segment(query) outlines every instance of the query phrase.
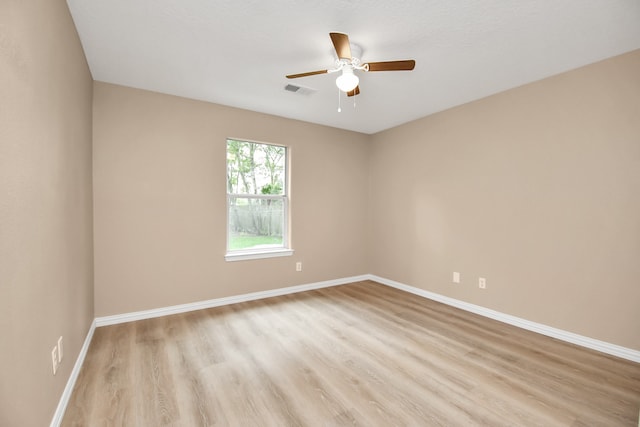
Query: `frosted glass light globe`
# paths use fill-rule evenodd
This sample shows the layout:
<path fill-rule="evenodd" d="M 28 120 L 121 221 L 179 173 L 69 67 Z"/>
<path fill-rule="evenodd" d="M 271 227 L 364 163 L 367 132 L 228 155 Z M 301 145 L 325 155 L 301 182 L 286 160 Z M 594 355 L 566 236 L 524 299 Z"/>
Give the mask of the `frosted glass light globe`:
<path fill-rule="evenodd" d="M 340 76 L 336 80 L 336 84 L 339 89 L 344 92 L 348 92 L 354 90 L 358 86 L 359 82 L 359 78 L 353 73 L 353 69 L 349 68 L 345 68 Z"/>

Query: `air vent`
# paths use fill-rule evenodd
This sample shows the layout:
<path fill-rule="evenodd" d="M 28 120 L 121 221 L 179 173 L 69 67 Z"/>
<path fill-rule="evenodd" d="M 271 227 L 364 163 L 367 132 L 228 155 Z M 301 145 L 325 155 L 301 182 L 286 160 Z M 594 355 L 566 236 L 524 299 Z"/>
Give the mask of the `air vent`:
<path fill-rule="evenodd" d="M 291 84 L 288 84 L 283 88 L 287 91 L 301 95 L 311 95 L 317 91 L 317 90 L 311 88 L 299 86 Z"/>

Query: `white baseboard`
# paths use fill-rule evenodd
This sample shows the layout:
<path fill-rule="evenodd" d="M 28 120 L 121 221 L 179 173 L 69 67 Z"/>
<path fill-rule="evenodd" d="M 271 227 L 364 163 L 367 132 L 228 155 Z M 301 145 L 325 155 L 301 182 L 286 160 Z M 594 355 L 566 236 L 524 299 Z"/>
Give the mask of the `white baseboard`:
<path fill-rule="evenodd" d="M 362 275 L 333 280 L 295 286 L 251 293 L 196 302 L 160 308 L 108 316 L 95 318 L 95 322 L 97 327 L 129 322 L 198 310 L 267 298 L 317 289 L 346 284 L 369 279 L 369 275 Z"/>
<path fill-rule="evenodd" d="M 96 327 L 96 321 L 94 320 L 91 325 L 75 363 L 68 380 L 57 407 L 50 425 L 52 427 L 56 427 L 60 426 L 70 398 L 77 379 L 83 364 L 90 344 Z"/>
<path fill-rule="evenodd" d="M 538 323 L 445 296 L 371 274 L 363 275 L 270 290 L 208 300 L 154 309 L 95 318 L 94 327 L 98 327 L 164 316 L 266 298 L 345 284 L 365 280 L 370 280 L 467 311 L 474 313 L 518 327 L 618 357 L 640 363 L 640 351 L 609 343 Z"/>
<path fill-rule="evenodd" d="M 640 351 L 635 350 L 580 335 L 503 313 L 428 291 L 388 279 L 373 275 L 367 275 L 367 279 L 398 289 L 451 306 L 505 323 L 574 344 L 635 362 L 640 363 Z"/>

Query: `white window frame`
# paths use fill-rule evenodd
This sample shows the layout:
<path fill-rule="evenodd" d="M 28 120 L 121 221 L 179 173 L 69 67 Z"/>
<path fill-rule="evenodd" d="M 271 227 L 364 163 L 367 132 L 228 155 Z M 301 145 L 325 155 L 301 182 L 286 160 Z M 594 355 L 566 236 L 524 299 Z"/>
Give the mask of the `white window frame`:
<path fill-rule="evenodd" d="M 290 224 L 289 219 L 289 148 L 283 145 L 253 141 L 239 138 L 227 138 L 225 141 L 225 155 L 228 151 L 227 145 L 229 140 L 241 141 L 253 144 L 268 145 L 285 148 L 285 169 L 283 173 L 283 194 L 268 194 L 270 195 L 260 194 L 227 193 L 226 198 L 226 248 L 225 261 L 238 261 L 278 257 L 289 256 L 293 256 L 294 250 L 289 247 L 289 228 Z M 283 242 L 282 246 L 266 248 L 260 248 L 233 250 L 229 250 L 231 232 L 230 227 L 230 217 L 229 219 L 231 200 L 234 198 L 250 199 L 259 200 L 278 200 L 282 202 L 283 210 L 282 238 Z M 228 166 L 227 154 L 225 156 L 225 171 Z M 225 172 L 225 181 L 229 175 Z M 229 185 L 224 185 L 227 189 Z"/>

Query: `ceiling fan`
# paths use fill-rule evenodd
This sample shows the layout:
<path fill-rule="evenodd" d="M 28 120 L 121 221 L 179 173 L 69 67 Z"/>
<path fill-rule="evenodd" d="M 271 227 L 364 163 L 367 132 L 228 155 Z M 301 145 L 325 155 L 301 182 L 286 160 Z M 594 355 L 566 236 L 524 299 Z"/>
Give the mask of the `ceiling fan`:
<path fill-rule="evenodd" d="M 341 91 L 346 92 L 348 96 L 354 96 L 360 94 L 359 83 L 359 79 L 355 73 L 356 70 L 369 72 L 372 71 L 400 71 L 404 70 L 409 71 L 414 69 L 415 65 L 415 60 L 408 60 L 377 62 L 362 63 L 360 57 L 362 50 L 359 46 L 350 44 L 348 35 L 343 33 L 331 32 L 330 36 L 338 58 L 334 68 L 289 75 L 285 76 L 290 79 L 328 73 L 342 72 L 340 76 L 336 79 L 336 84 Z"/>

